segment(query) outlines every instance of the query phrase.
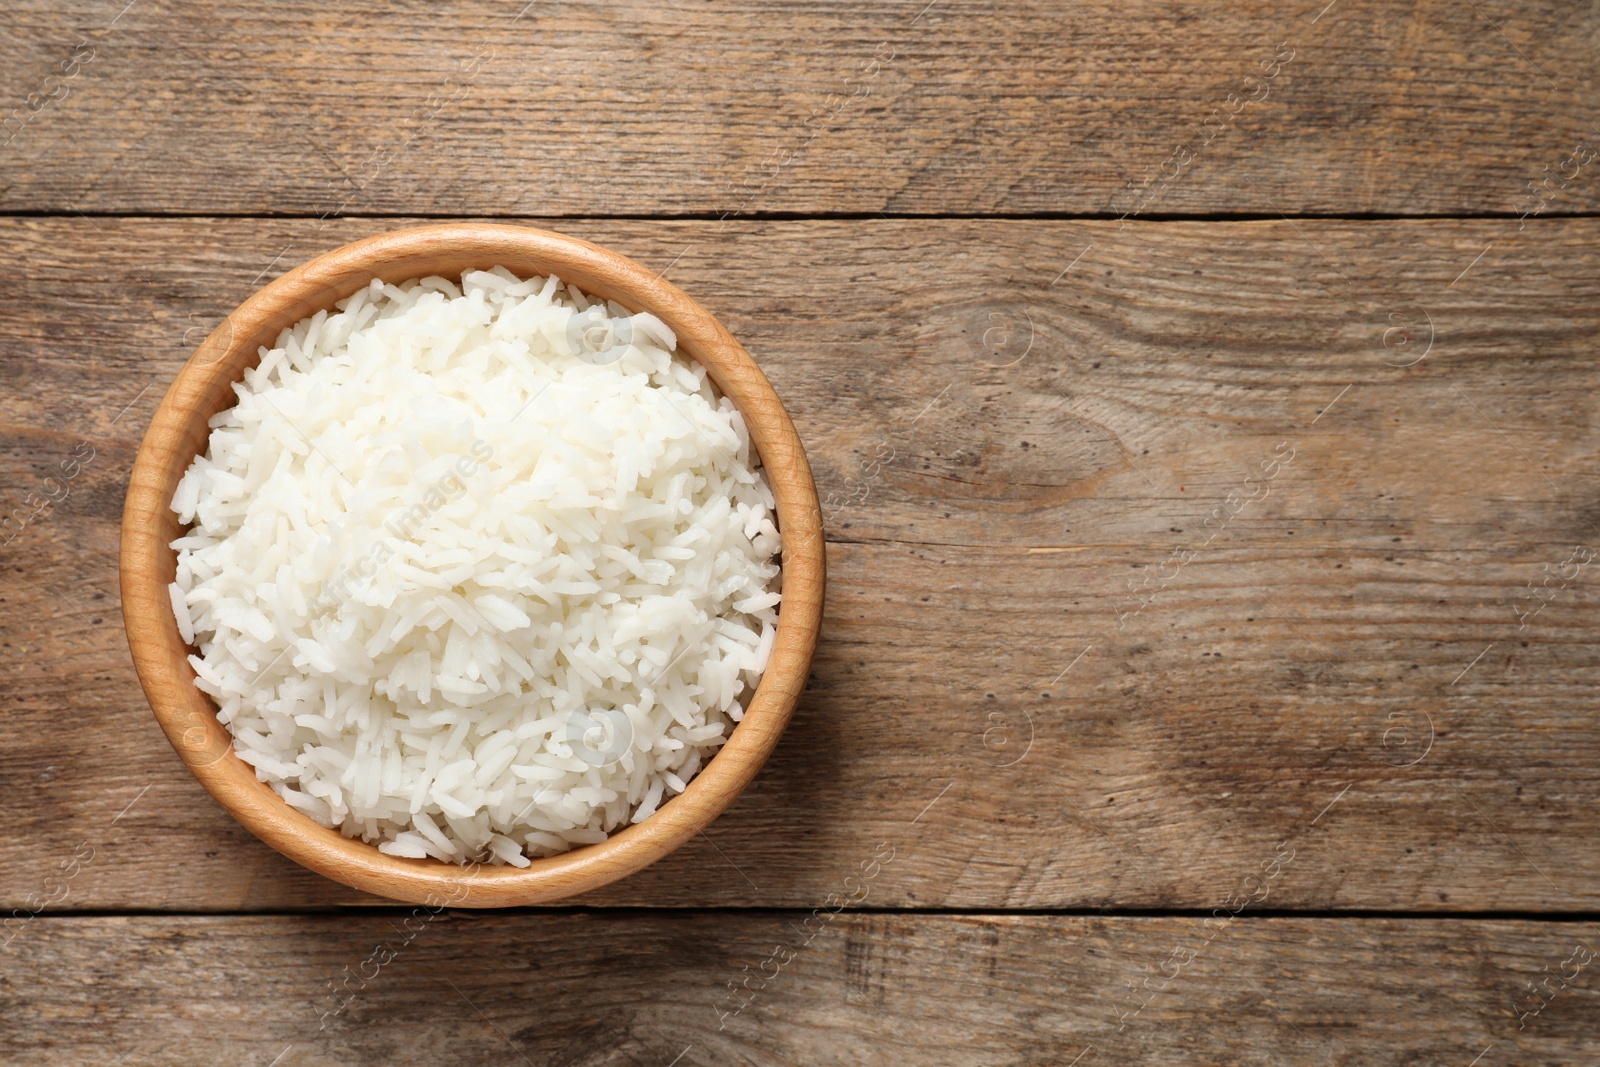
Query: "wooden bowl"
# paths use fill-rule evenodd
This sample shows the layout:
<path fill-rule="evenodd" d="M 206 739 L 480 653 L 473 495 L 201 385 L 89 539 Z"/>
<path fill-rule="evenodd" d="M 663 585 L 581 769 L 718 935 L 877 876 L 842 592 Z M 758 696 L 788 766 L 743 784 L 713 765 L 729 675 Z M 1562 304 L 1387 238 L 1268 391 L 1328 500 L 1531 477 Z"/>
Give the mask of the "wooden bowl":
<path fill-rule="evenodd" d="M 364 892 L 429 906 L 488 907 L 536 904 L 588 891 L 643 868 L 682 844 L 715 819 L 748 784 L 772 751 L 800 696 L 817 640 L 824 594 L 824 550 L 819 502 L 802 444 L 780 400 L 749 354 L 710 313 L 678 288 L 631 259 L 576 238 L 531 228 L 488 224 L 446 224 L 401 230 L 358 241 L 299 266 L 252 295 L 217 327 L 182 368 L 153 417 L 131 473 L 122 525 L 120 575 L 125 627 L 142 686 L 163 731 L 199 781 L 238 821 L 268 844 L 314 871 Z M 518 868 L 398 858 L 316 823 L 281 800 L 234 751 L 212 701 L 198 689 L 170 604 L 168 586 L 175 578 L 176 554 L 168 545 L 183 532 L 170 504 L 182 473 L 208 445 L 208 419 L 235 401 L 231 388 L 284 329 L 379 278 L 392 283 L 432 275 L 459 277 L 463 270 L 499 265 L 521 275 L 552 273 L 590 293 L 657 316 L 676 332 L 680 352 L 699 361 L 742 413 L 774 493 L 782 541 L 782 606 L 770 663 L 732 736 L 681 793 L 644 821 L 615 833 L 607 840 Z"/>

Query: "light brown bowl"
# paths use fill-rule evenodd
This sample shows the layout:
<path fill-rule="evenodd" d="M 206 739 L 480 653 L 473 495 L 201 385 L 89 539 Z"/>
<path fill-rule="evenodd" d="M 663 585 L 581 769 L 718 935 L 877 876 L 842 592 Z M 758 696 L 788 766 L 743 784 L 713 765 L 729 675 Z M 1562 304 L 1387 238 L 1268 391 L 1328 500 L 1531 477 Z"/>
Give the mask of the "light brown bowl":
<path fill-rule="evenodd" d="M 568 897 L 609 883 L 657 861 L 713 821 L 751 781 L 778 741 L 801 694 L 818 635 L 824 592 L 824 550 L 819 502 L 803 448 L 788 414 L 749 354 L 712 315 L 677 287 L 625 256 L 569 236 L 511 225 L 447 224 L 400 230 L 352 243 L 297 267 L 248 298 L 208 337 L 178 374 L 153 417 L 131 473 L 122 526 L 120 572 L 125 627 L 142 686 L 164 732 L 200 782 L 238 821 L 268 844 L 314 871 L 365 892 L 410 902 L 465 907 L 521 906 Z M 378 279 L 394 282 L 498 265 L 521 275 L 552 273 L 586 291 L 658 317 L 675 331 L 681 352 L 703 364 L 718 387 L 741 410 L 775 496 L 782 539 L 783 603 L 769 665 L 730 739 L 680 794 L 643 822 L 560 856 L 533 860 L 531 867 L 469 866 L 394 857 L 314 822 L 285 803 L 235 754 L 212 701 L 197 689 L 166 589 L 175 578 L 176 554 L 168 545 L 183 532 L 170 504 L 181 475 L 208 444 L 208 420 L 235 400 L 231 387 L 285 328 Z"/>

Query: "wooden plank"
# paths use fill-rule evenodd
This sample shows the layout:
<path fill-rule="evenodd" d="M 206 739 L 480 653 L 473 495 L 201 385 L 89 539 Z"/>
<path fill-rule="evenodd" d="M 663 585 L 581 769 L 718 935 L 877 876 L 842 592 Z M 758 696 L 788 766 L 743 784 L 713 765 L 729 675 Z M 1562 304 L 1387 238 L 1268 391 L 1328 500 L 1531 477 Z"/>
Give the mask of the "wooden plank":
<path fill-rule="evenodd" d="M 591 901 L 602 904 L 815 906 L 837 889 L 832 866 L 889 840 L 903 858 L 872 887 L 874 906 L 1213 908 L 1282 846 L 1298 856 L 1256 904 L 1271 908 L 1570 911 L 1595 907 L 1600 748 L 1593 731 L 1595 574 L 1572 555 L 1593 543 L 1597 410 L 1592 351 L 1600 273 L 1600 220 L 1450 222 L 1140 224 L 907 220 L 746 224 L 591 222 L 566 227 L 667 270 L 747 341 L 793 412 L 832 509 L 829 610 L 811 688 L 776 757 L 709 837 Z M 0 228 L 30 272 L 0 294 L 8 330 L 0 342 L 0 494 L 14 508 L 85 441 L 94 449 L 66 496 L 4 548 L 0 650 L 7 663 L 1 792 L 13 830 L 0 837 L 0 900 L 6 907 L 248 909 L 304 907 L 359 899 L 294 867 L 248 837 L 198 789 L 154 727 L 122 648 L 113 572 L 121 487 L 149 410 L 191 345 L 258 282 L 314 252 L 388 225 L 375 221 L 9 219 Z M 80 844 L 96 852 L 65 886 L 49 878 Z"/>
<path fill-rule="evenodd" d="M 798 212 L 1164 214 L 1496 214 L 1593 212 L 1597 207 L 1592 110 L 1592 11 L 1547 0 L 1473 6 L 1351 0 L 1289 9 L 1260 0 L 1205 9 L 1146 0 L 1040 0 L 1000 6 L 968 0 L 803 4 L 502 3 L 479 0 L 443 11 L 358 0 L 322 16 L 267 1 L 170 5 L 28 0 L 1 13 L 0 99 L 9 115 L 0 167 L 0 209 L 61 212 L 514 215 Z"/>
<path fill-rule="evenodd" d="M 1595 924 L 1422 920 L 1237 919 L 1207 928 L 1200 919 L 965 916 L 789 912 L 467 915 L 421 911 L 416 917 L 337 916 L 41 918 L 23 927 L 8 950 L 0 1047 L 8 1063 L 335 1063 L 761 1063 L 1122 1064 L 1189 1061 L 1264 1063 L 1580 1063 L 1600 1054 L 1600 999 L 1594 992 L 1600 933 Z"/>

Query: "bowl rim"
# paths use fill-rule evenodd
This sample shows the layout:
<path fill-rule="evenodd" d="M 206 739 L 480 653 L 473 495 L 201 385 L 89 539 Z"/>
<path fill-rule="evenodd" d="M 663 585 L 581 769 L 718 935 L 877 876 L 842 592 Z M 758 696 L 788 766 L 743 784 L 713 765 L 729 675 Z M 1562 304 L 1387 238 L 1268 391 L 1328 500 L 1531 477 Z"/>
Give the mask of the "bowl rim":
<path fill-rule="evenodd" d="M 250 295 L 204 340 L 180 370 L 151 419 L 130 475 L 122 522 L 119 567 L 124 624 L 139 680 L 159 725 L 197 779 L 234 818 L 263 841 L 303 866 L 355 889 L 396 900 L 438 907 L 498 907 L 542 903 L 584 893 L 636 872 L 666 855 L 710 824 L 746 787 L 776 746 L 805 686 L 820 627 L 826 576 L 821 510 L 804 449 L 787 411 L 752 357 L 709 311 L 659 274 L 612 250 L 566 234 L 507 223 L 445 223 L 388 231 L 347 244 L 304 262 Z M 676 332 L 679 352 L 699 362 L 742 414 L 774 494 L 782 544 L 782 602 L 770 662 L 731 737 L 680 793 L 645 821 L 614 832 L 606 841 L 537 860 L 525 868 L 398 858 L 319 824 L 281 800 L 235 753 L 211 699 L 199 691 L 168 599 L 177 559 L 169 544 L 182 530 L 169 506 L 179 477 L 206 445 L 209 417 L 234 403 L 233 386 L 285 328 L 378 278 L 392 282 L 497 265 L 520 275 L 552 273 L 581 290 L 657 316 Z"/>

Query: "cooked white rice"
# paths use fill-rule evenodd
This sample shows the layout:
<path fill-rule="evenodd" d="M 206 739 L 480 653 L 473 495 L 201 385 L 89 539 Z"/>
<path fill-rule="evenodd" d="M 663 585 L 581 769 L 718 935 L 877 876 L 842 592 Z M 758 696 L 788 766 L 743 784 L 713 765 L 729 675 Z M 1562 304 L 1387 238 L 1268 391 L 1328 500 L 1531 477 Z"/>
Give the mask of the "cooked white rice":
<path fill-rule="evenodd" d="M 212 418 L 209 445 L 180 481 L 171 506 L 191 528 L 179 540 L 172 606 L 202 690 L 215 700 L 239 755 L 294 808 L 394 856 L 515 864 L 603 839 L 617 828 L 649 817 L 706 763 L 744 713 L 740 701 L 765 667 L 776 632 L 779 540 L 770 493 L 740 414 L 694 362 L 674 357 L 675 337 L 656 317 L 593 301 L 553 277 L 522 280 L 500 268 L 391 286 L 377 283 L 284 332 L 236 388 L 238 403 Z"/>

